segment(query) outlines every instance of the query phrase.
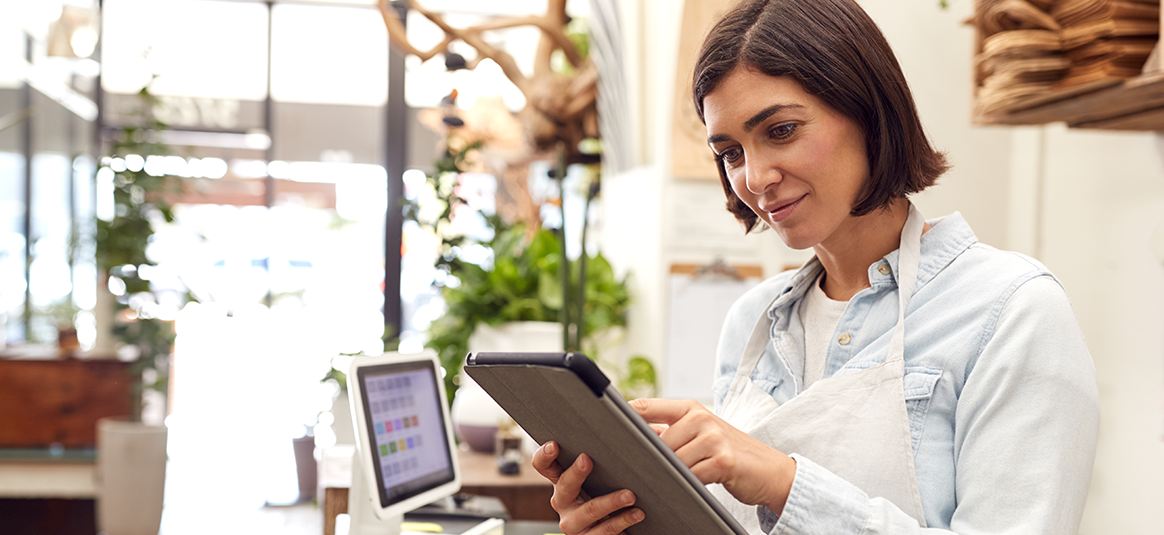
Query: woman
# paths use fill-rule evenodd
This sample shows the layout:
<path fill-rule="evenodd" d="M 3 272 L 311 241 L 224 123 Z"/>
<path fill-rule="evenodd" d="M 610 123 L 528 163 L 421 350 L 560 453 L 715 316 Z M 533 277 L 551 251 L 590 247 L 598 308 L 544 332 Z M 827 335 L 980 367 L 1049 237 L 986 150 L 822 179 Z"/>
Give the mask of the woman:
<path fill-rule="evenodd" d="M 926 139 L 901 70 L 878 28 L 852 0 L 745 0 L 715 25 L 703 45 L 694 76 L 694 103 L 708 131 L 730 210 L 750 230 L 771 227 L 789 247 L 814 249 L 815 257 L 800 269 L 770 278 L 740 299 L 727 316 L 718 350 L 715 414 L 690 401 L 638 400 L 632 404 L 743 525 L 754 533 L 1075 533 L 1090 481 L 1098 424 L 1098 398 L 1093 365 L 1062 287 L 1038 261 L 980 244 L 959 214 L 925 222 L 905 197 L 932 185 L 948 166 Z M 534 455 L 533 466 L 555 484 L 552 506 L 560 513 L 563 533 L 617 533 L 645 517 L 628 490 L 588 499 L 579 490 L 593 463 L 584 455 L 566 470 L 556 464 L 557 446 L 549 442 Z"/>

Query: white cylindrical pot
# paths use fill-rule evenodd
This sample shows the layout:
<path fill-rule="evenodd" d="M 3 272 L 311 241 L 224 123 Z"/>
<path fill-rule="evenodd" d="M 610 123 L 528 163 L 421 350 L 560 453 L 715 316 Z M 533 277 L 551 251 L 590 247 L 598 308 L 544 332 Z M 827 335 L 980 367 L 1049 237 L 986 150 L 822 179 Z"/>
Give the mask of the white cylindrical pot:
<path fill-rule="evenodd" d="M 102 272 L 97 274 L 97 279 L 94 312 L 94 316 L 96 324 L 96 335 L 93 348 L 88 353 L 96 358 L 107 359 L 117 359 L 116 345 L 117 341 L 113 332 L 115 324 L 114 317 L 117 303 L 116 298 L 108 288 L 109 277 L 107 273 Z"/>
<path fill-rule="evenodd" d="M 334 417 L 334 420 L 331 425 L 336 437 L 336 444 L 356 444 L 356 437 L 349 397 L 346 392 L 339 393 L 333 402 L 331 411 Z"/>
<path fill-rule="evenodd" d="M 113 418 L 105 418 L 98 421 L 96 477 L 97 481 L 96 520 L 99 531 L 109 535 L 157 535 L 161 525 L 167 456 L 166 452 L 167 430 L 165 426 L 155 426 Z"/>
<path fill-rule="evenodd" d="M 509 418 L 505 411 L 466 374 L 461 372 L 459 386 L 451 408 L 451 415 L 458 438 L 469 445 L 472 450 L 480 452 L 493 452 L 499 422 Z M 554 322 L 511 322 L 494 327 L 479 323 L 468 343 L 469 352 L 562 352 L 562 324 Z"/>
<path fill-rule="evenodd" d="M 468 341 L 469 352 L 561 352 L 563 345 L 562 324 L 557 322 L 545 322 L 526 321 L 507 323 L 496 326 L 481 324 L 477 326 Z"/>

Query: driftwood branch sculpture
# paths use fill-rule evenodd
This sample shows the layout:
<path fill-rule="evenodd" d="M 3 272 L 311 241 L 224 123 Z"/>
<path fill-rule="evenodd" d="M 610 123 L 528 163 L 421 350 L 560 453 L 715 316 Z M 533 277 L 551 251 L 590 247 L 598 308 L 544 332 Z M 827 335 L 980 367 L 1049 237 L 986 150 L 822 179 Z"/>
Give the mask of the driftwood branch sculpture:
<path fill-rule="evenodd" d="M 380 0 L 379 8 L 386 25 L 392 45 L 405 54 L 414 56 L 426 61 L 440 54 L 446 55 L 446 66 L 461 67 L 449 61 L 451 44 L 460 41 L 472 47 L 478 55 L 464 61 L 464 68 L 473 69 L 486 58 L 495 62 L 506 76 L 526 96 L 527 104 L 520 114 L 532 153 L 549 153 L 562 144 L 569 160 L 577 161 L 579 142 L 588 137 L 598 137 L 596 101 L 598 73 L 593 63 L 582 56 L 567 34 L 566 0 L 550 0 L 543 16 L 499 17 L 469 28 L 457 28 L 448 24 L 442 15 L 425 8 L 416 0 L 405 0 L 407 7 L 425 17 L 445 33 L 445 39 L 428 51 L 419 50 L 408 41 L 406 29 L 390 0 Z M 532 75 L 527 77 L 510 54 L 488 43 L 482 35 L 486 32 L 524 26 L 537 27 L 541 32 Z M 558 49 L 575 70 L 570 76 L 553 71 L 550 60 Z"/>

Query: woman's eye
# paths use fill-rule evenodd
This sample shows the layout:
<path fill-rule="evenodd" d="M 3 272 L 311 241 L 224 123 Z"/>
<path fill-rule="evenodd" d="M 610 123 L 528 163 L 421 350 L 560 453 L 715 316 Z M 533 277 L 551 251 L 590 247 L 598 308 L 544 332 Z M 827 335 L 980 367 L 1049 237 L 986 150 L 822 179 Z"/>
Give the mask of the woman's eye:
<path fill-rule="evenodd" d="M 742 153 L 739 148 L 731 148 L 717 155 L 718 159 L 726 163 L 732 163 L 739 159 Z"/>
<path fill-rule="evenodd" d="M 797 129 L 797 125 L 793 123 L 785 123 L 774 126 L 769 132 L 772 137 L 778 140 L 783 140 L 787 139 L 793 135 Z"/>

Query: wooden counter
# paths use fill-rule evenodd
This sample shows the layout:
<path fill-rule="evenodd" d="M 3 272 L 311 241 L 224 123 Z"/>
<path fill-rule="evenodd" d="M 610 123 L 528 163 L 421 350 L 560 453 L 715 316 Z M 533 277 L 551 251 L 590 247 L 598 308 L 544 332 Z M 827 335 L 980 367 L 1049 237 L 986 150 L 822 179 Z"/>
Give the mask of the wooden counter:
<path fill-rule="evenodd" d="M 521 474 L 514 476 L 499 475 L 495 455 L 475 453 L 470 451 L 459 451 L 458 456 L 461 468 L 462 484 L 461 493 L 497 497 L 504 504 L 512 520 L 545 521 L 558 522 L 558 515 L 548 504 L 553 492 L 553 486 L 533 470 L 528 461 L 522 465 Z M 324 453 L 321 468 L 320 481 L 323 489 L 324 535 L 334 535 L 336 514 L 347 513 L 350 481 L 350 460 L 352 451 L 349 447 L 340 450 L 334 455 Z"/>

